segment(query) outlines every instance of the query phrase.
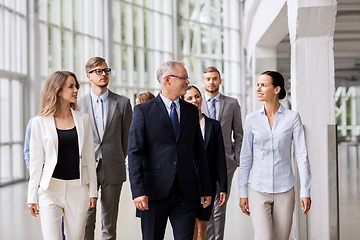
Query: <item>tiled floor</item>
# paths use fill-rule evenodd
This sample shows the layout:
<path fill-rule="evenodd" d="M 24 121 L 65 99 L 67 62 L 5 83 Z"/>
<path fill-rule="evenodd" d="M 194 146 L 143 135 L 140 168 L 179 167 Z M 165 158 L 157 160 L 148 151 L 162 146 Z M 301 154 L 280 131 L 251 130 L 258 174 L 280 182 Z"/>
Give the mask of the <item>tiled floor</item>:
<path fill-rule="evenodd" d="M 341 240 L 347 240 L 360 239 L 360 171 L 356 165 L 356 147 L 350 146 L 347 152 L 347 145 L 339 145 L 339 167 L 340 197 L 340 226 Z M 26 206 L 27 188 L 27 183 L 25 182 L 0 188 L 0 240 L 37 240 L 42 239 L 39 218 L 35 218 L 30 215 Z M 251 219 L 243 214 L 238 206 L 238 194 L 236 177 L 238 173 L 235 173 L 234 182 L 228 208 L 225 235 L 225 239 L 230 240 L 248 240 L 253 239 L 253 232 Z M 132 202 L 130 192 L 129 184 L 127 181 L 124 185 L 121 197 L 119 218 L 118 225 L 118 239 L 129 240 L 137 240 L 141 239 L 140 220 L 135 217 L 135 209 Z M 165 239 L 168 240 L 173 239 L 170 226 L 168 226 Z M 101 239 L 101 232 L 99 227 L 96 228 L 96 240 Z M 100 219 L 99 212 L 97 219 Z M 348 152 L 350 157 L 348 159 Z"/>

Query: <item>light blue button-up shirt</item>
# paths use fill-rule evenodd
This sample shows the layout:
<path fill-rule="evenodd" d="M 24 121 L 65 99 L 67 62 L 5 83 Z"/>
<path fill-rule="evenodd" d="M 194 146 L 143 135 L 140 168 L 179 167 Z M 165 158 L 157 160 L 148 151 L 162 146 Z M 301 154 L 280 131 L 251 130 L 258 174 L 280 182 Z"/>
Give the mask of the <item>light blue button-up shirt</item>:
<path fill-rule="evenodd" d="M 281 104 L 276 114 L 272 128 L 271 130 L 268 119 L 263 108 L 248 115 L 245 120 L 243 142 L 240 157 L 240 163 L 238 179 L 240 198 L 248 198 L 248 183 L 250 183 L 251 187 L 259 192 L 270 193 L 281 193 L 290 190 L 296 183 L 291 164 L 291 144 L 293 140 L 295 150 L 295 154 L 299 171 L 301 184 L 300 197 L 310 197 L 311 178 L 310 165 L 308 159 L 304 130 L 299 114 L 295 112 L 284 108 Z"/>
<path fill-rule="evenodd" d="M 172 101 L 167 98 L 160 93 L 160 96 L 165 105 L 167 111 L 169 115 L 170 118 L 171 107 Z M 178 117 L 179 122 L 180 124 L 180 107 L 179 98 L 178 98 L 174 101 L 176 105 L 176 109 Z"/>
<path fill-rule="evenodd" d="M 107 114 L 108 100 L 109 91 L 107 88 L 107 91 L 102 95 L 99 97 L 102 99 L 103 105 L 103 128 L 105 131 L 105 127 L 107 118 Z M 98 96 L 91 91 L 90 93 L 92 101 L 92 105 L 95 121 L 97 127 L 98 125 L 98 123 L 97 110 L 100 103 L 97 101 L 99 96 Z"/>

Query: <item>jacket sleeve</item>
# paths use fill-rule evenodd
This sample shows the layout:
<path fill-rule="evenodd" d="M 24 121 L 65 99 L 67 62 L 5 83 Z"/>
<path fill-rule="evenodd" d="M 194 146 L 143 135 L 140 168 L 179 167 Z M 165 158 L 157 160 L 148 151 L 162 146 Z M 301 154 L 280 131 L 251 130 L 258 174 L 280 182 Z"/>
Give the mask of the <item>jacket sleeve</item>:
<path fill-rule="evenodd" d="M 222 131 L 221 127 L 220 122 L 217 122 L 215 130 L 215 135 L 217 144 L 216 155 L 217 153 L 216 160 L 216 168 L 218 179 L 219 184 L 220 192 L 224 192 L 227 193 L 228 184 L 227 181 L 227 173 L 226 158 L 224 145 Z"/>
<path fill-rule="evenodd" d="M 127 99 L 127 101 L 125 105 L 124 113 L 122 121 L 122 148 L 124 152 L 125 159 L 128 153 L 128 146 L 129 132 L 133 115 L 131 104 L 129 99 Z"/>
<path fill-rule="evenodd" d="M 32 120 L 31 128 L 30 145 L 30 176 L 28 188 L 28 203 L 37 203 L 38 191 L 38 187 L 40 183 L 40 179 L 42 171 L 44 155 L 44 152 L 42 136 L 43 136 L 40 124 L 40 118 L 42 117 L 37 117 Z"/>
<path fill-rule="evenodd" d="M 129 133 L 128 152 L 128 157 L 129 175 L 130 183 L 132 194 L 133 199 L 140 196 L 147 195 L 144 178 L 143 165 L 142 165 L 144 157 L 145 151 L 144 153 L 145 141 L 145 119 L 144 114 L 139 106 L 134 106 L 134 114 Z"/>
<path fill-rule="evenodd" d="M 240 154 L 242 143 L 243 136 L 243 132 L 241 116 L 241 111 L 240 106 L 237 100 L 236 100 L 235 104 L 235 108 L 233 117 L 232 126 L 234 142 L 235 161 L 237 165 L 240 165 Z"/>
<path fill-rule="evenodd" d="M 84 138 L 82 158 L 86 161 L 87 165 L 87 169 L 89 178 L 89 185 L 90 197 L 97 197 L 97 182 L 96 165 L 94 149 L 94 145 L 92 128 L 89 120 L 89 116 L 86 114 L 85 126 L 84 133 L 85 131 Z"/>

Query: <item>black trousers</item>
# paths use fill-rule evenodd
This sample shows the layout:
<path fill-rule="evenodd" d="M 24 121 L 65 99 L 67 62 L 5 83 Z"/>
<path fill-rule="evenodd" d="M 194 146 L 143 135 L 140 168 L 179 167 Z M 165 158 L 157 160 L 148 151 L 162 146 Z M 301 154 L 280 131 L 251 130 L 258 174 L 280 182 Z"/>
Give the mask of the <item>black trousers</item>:
<path fill-rule="evenodd" d="M 168 217 L 173 229 L 174 240 L 192 240 L 193 238 L 197 202 L 201 200 L 197 198 L 192 200 L 185 199 L 182 194 L 179 183 L 178 176 L 176 176 L 170 193 L 165 199 L 158 201 L 153 201 L 149 200 L 149 210 L 141 211 L 141 224 L 143 240 L 160 240 L 164 239 L 165 230 Z"/>

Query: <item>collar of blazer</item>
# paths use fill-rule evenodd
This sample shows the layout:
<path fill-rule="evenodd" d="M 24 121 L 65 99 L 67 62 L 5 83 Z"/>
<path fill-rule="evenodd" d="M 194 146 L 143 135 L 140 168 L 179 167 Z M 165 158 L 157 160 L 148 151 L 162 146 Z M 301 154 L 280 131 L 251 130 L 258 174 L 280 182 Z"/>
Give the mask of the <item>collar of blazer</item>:
<path fill-rule="evenodd" d="M 205 115 L 204 117 L 205 119 L 205 138 L 204 136 L 205 149 L 206 149 L 209 142 L 210 134 L 211 134 L 212 124 L 211 120 Z"/>
<path fill-rule="evenodd" d="M 80 115 L 78 111 L 74 111 L 71 107 L 71 112 L 73 117 L 76 128 L 77 134 L 78 136 L 79 152 L 81 155 L 82 143 L 83 145 L 84 132 L 84 128 L 85 124 L 83 120 L 83 116 Z M 56 128 L 55 121 L 53 116 L 49 117 L 44 117 L 45 126 L 48 128 L 47 131 L 50 135 L 55 147 L 56 151 L 57 154 L 58 152 L 58 136 Z"/>
<path fill-rule="evenodd" d="M 220 93 L 219 100 L 220 105 L 219 112 L 218 116 L 219 116 L 217 120 L 220 121 L 221 119 L 224 108 L 225 102 L 225 96 Z M 202 113 L 203 113 L 208 117 L 209 117 L 209 113 L 206 100 L 205 95 L 207 93 L 204 93 L 203 98 L 202 105 L 201 109 L 202 107 Z"/>
<path fill-rule="evenodd" d="M 117 99 L 117 95 L 112 93 L 109 89 L 109 93 L 107 101 L 108 101 L 107 116 L 103 137 L 102 140 L 105 137 L 111 123 L 114 117 L 118 102 Z M 96 135 L 98 139 L 99 142 L 101 142 L 101 139 L 98 132 L 97 127 L 95 123 L 95 117 L 92 106 L 92 102 L 90 93 L 88 93 L 86 97 L 84 99 L 85 105 L 84 103 L 85 112 L 89 114 L 92 127 L 93 131 L 96 131 Z"/>
<path fill-rule="evenodd" d="M 174 138 L 175 138 L 175 135 L 173 131 L 172 125 L 169 114 L 167 110 L 165 105 L 160 96 L 160 94 L 158 94 L 154 101 L 155 101 L 156 104 L 164 120 L 172 133 Z M 185 125 L 185 120 L 187 116 L 187 108 L 185 104 L 189 104 L 183 100 L 180 98 L 179 97 L 180 109 L 180 122 L 179 131 L 177 137 L 178 140 Z"/>

